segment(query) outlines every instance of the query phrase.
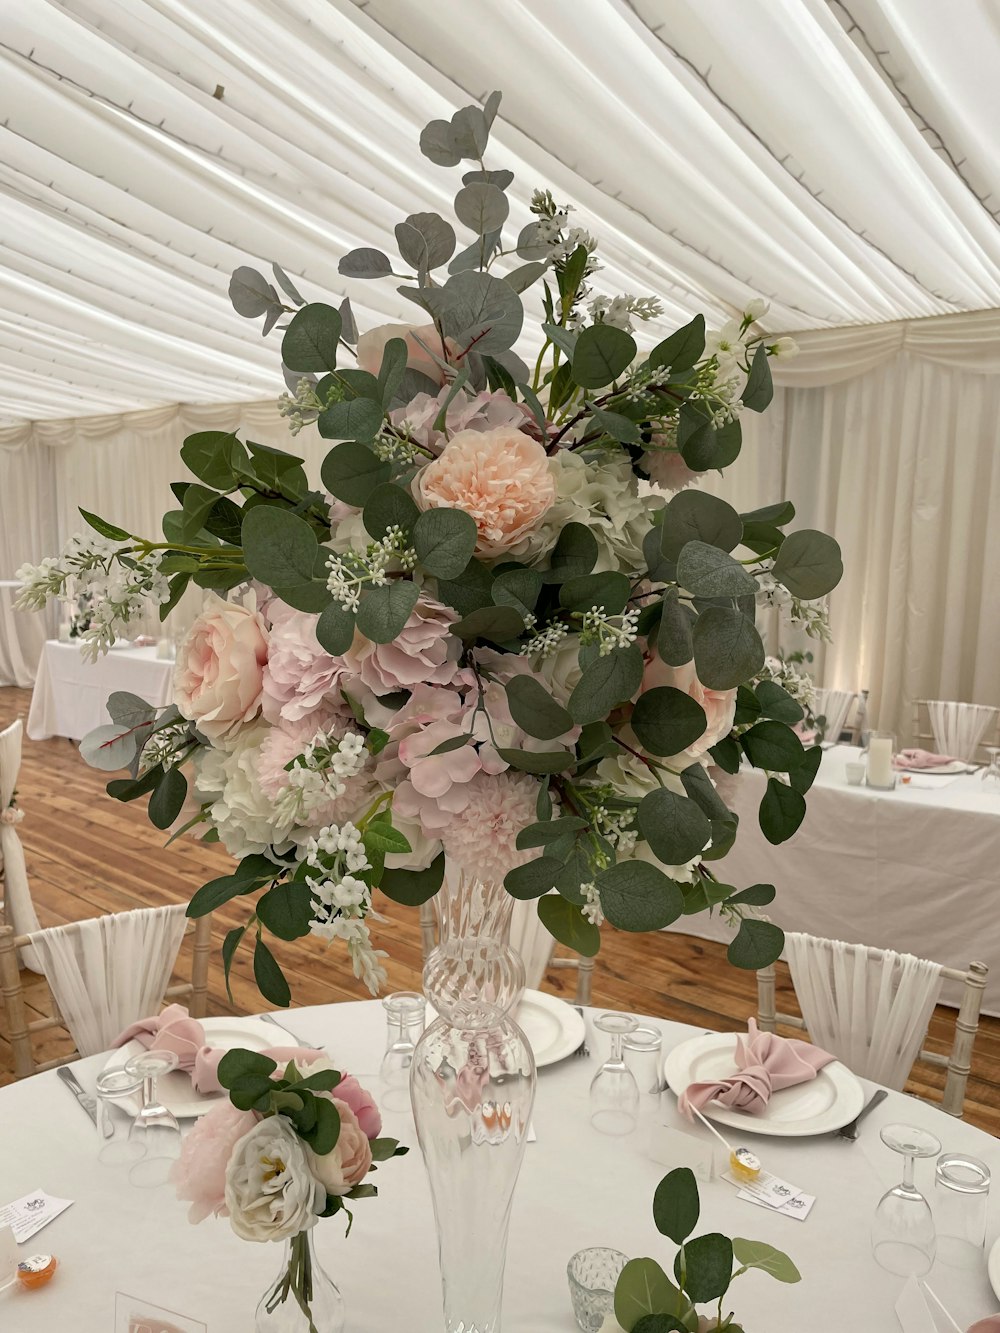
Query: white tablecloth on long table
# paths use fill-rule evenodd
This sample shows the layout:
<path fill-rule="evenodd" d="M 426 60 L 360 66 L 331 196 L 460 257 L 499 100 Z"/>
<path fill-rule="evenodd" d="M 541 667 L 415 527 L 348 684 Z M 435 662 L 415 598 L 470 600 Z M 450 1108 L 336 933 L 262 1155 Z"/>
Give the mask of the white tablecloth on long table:
<path fill-rule="evenodd" d="M 49 616 L 46 611 L 24 612 L 15 610 L 13 602 L 21 583 L 11 580 L 0 580 L 0 686 L 13 686 L 24 688 L 31 686 L 34 680 L 46 635 Z"/>
<path fill-rule="evenodd" d="M 52 1072 L 0 1090 L 0 1120 L 6 1133 L 0 1204 L 40 1188 L 77 1202 L 21 1249 L 21 1253 L 54 1252 L 61 1264 L 54 1280 L 38 1292 L 0 1298 L 0 1329 L 32 1333 L 72 1327 L 78 1333 L 109 1333 L 116 1289 L 206 1322 L 209 1333 L 248 1333 L 258 1298 L 277 1271 L 281 1249 L 239 1242 L 222 1219 L 191 1227 L 168 1187 L 152 1190 L 130 1187 L 124 1170 L 99 1164 L 94 1126 Z M 903 1280 L 878 1268 L 870 1252 L 870 1222 L 879 1196 L 899 1180 L 901 1159 L 880 1144 L 878 1126 L 900 1120 L 932 1129 L 946 1149 L 973 1153 L 1000 1175 L 1000 1145 L 989 1136 L 895 1092 L 866 1121 L 854 1145 L 829 1135 L 814 1139 L 774 1139 L 742 1134 L 771 1170 L 818 1197 L 809 1219 L 799 1222 L 737 1199 L 733 1188 L 720 1179 L 703 1185 L 699 1233 L 716 1230 L 769 1242 L 790 1253 L 803 1275 L 801 1284 L 786 1286 L 753 1272 L 735 1282 L 731 1304 L 748 1330 L 821 1333 L 890 1333 L 897 1328 L 893 1311 Z M 588 1123 L 588 1088 L 600 1058 L 590 1029 L 591 1055 L 540 1070 L 534 1120 L 538 1141 L 529 1144 L 514 1201 L 504 1299 L 504 1328 L 510 1333 L 573 1333 L 566 1277 L 566 1260 L 581 1247 L 604 1245 L 672 1265 L 674 1249 L 652 1226 L 652 1194 L 665 1169 L 649 1158 L 641 1130 L 624 1139 L 601 1136 Z M 412 1145 L 410 1154 L 378 1172 L 379 1199 L 359 1202 L 349 1239 L 338 1219 L 318 1223 L 318 1256 L 345 1295 L 351 1333 L 439 1333 L 443 1326 L 434 1225 L 426 1177 L 409 1115 L 397 1114 L 386 1119 L 385 1131 Z M 376 1001 L 297 1010 L 279 1017 L 301 1040 L 324 1044 L 338 1063 L 362 1077 L 379 1063 L 384 1044 L 384 1013 Z M 928 1280 L 962 1327 L 1000 1308 L 989 1287 L 984 1263 L 972 1272 L 935 1265 Z M 652 1019 L 662 1029 L 666 1051 L 697 1030 Z M 105 1059 L 98 1056 L 75 1065 L 88 1090 Z M 917 1184 L 932 1194 L 933 1160 L 917 1166 Z M 661 1118 L 681 1128 L 673 1096 L 664 1094 Z M 988 1239 L 998 1230 L 994 1196 Z M 683 1124 L 685 1131 L 709 1139 L 706 1131 Z"/>
<path fill-rule="evenodd" d="M 798 832 L 778 849 L 768 843 L 759 829 L 758 808 L 767 781 L 760 771 L 744 769 L 734 777 L 722 776 L 719 790 L 741 819 L 735 846 L 726 858 L 712 865 L 721 879 L 740 888 L 756 883 L 773 883 L 778 895 L 766 914 L 782 928 L 910 953 L 963 970 L 974 959 L 991 967 L 984 1008 L 1000 1013 L 1000 784 L 984 783 L 977 772 L 952 778 L 922 773 L 888 791 L 848 785 L 845 764 L 862 756 L 855 747 L 836 746 L 825 752 L 815 784 L 807 797 L 807 815 Z M 729 939 L 733 933 L 719 920 L 703 916 L 684 918 L 675 928 L 704 938 Z M 954 1000 L 954 988 L 944 994 Z"/>
<path fill-rule="evenodd" d="M 113 649 L 92 663 L 83 658 L 78 644 L 48 640 L 45 644 L 32 697 L 27 726 L 28 736 L 35 741 L 57 735 L 79 741 L 97 727 L 110 722 L 106 709 L 107 698 L 113 691 L 129 691 L 159 708 L 170 702 L 174 662 L 157 659 L 155 647 Z"/>

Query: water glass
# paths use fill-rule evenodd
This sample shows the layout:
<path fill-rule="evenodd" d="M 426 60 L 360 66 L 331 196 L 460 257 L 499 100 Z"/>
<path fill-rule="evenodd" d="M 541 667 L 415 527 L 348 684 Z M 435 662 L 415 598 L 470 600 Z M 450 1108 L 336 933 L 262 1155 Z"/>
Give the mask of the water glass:
<path fill-rule="evenodd" d="M 985 747 L 988 761 L 986 766 L 982 770 L 980 774 L 981 780 L 1000 783 L 1000 747 L 992 747 Z"/>
<path fill-rule="evenodd" d="M 657 1121 L 664 1083 L 662 1073 L 662 1042 L 660 1030 L 650 1026 L 641 1026 L 625 1036 L 623 1044 L 624 1061 L 636 1080 L 640 1096 L 640 1118 Z"/>
<path fill-rule="evenodd" d="M 96 1117 L 98 1140 L 98 1159 L 106 1165 L 132 1165 L 144 1155 L 144 1145 L 130 1137 L 134 1116 L 130 1099 L 141 1090 L 143 1081 L 140 1075 L 129 1072 L 122 1068 L 104 1070 L 96 1079 Z"/>
<path fill-rule="evenodd" d="M 395 992 L 382 1000 L 387 1018 L 387 1032 L 386 1047 L 380 1071 L 383 1088 L 381 1102 L 385 1110 L 404 1111 L 410 1107 L 409 1079 L 414 1049 L 425 1027 L 426 1001 L 424 995 L 414 992 Z"/>
<path fill-rule="evenodd" d="M 622 1252 L 608 1248 L 587 1248 L 576 1253 L 568 1263 L 567 1270 L 572 1306 L 578 1328 L 584 1333 L 598 1333 L 607 1317 L 614 1312 L 614 1291 L 617 1280 L 628 1260 Z"/>
<path fill-rule="evenodd" d="M 171 1168 L 180 1153 L 181 1139 L 179 1125 L 173 1114 L 158 1098 L 157 1079 L 177 1068 L 179 1058 L 176 1052 L 163 1050 L 148 1050 L 131 1057 L 124 1066 L 126 1072 L 140 1077 L 142 1089 L 142 1104 L 131 1126 L 130 1140 L 142 1148 L 141 1158 L 129 1168 L 129 1182 L 142 1187 L 154 1187 L 168 1182 Z"/>
<path fill-rule="evenodd" d="M 611 1038 L 611 1048 L 609 1056 L 593 1079 L 590 1090 L 590 1107 L 591 1123 L 599 1132 L 614 1135 L 627 1135 L 637 1128 L 640 1101 L 639 1087 L 634 1075 L 624 1061 L 623 1041 L 626 1036 L 635 1032 L 639 1025 L 637 1019 L 627 1014 L 606 1013 L 594 1019 L 594 1027 Z"/>
<path fill-rule="evenodd" d="M 936 1164 L 933 1209 L 937 1234 L 937 1256 L 944 1262 L 956 1267 L 971 1269 L 978 1267 L 983 1263 L 991 1175 L 988 1167 L 981 1160 L 962 1154 L 944 1154 Z"/>

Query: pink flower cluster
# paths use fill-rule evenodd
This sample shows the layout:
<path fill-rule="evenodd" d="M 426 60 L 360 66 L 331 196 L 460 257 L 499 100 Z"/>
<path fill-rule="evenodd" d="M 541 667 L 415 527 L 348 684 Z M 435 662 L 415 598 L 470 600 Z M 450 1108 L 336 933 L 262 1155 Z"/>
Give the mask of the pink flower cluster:
<path fill-rule="evenodd" d="M 236 1146 L 262 1117 L 252 1111 L 240 1111 L 227 1098 L 198 1120 L 183 1141 L 180 1157 L 172 1168 L 171 1177 L 178 1199 L 190 1203 L 189 1222 L 196 1224 L 211 1215 L 229 1216 L 225 1201 L 226 1172 Z M 340 1115 L 341 1127 L 338 1142 L 331 1154 L 312 1160 L 317 1177 L 330 1193 L 344 1194 L 364 1178 L 372 1164 L 370 1140 L 378 1137 L 382 1127 L 381 1117 L 373 1097 L 353 1076 L 345 1075 L 331 1093 L 318 1093 L 333 1101 Z M 318 1054 L 315 1062 L 301 1063 L 300 1074 L 333 1067 L 325 1056 Z"/>

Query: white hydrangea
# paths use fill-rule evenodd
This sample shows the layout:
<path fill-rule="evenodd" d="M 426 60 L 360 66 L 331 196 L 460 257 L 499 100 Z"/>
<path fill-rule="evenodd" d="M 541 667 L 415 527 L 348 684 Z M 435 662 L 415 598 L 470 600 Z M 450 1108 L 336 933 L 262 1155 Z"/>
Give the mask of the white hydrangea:
<path fill-rule="evenodd" d="M 293 845 L 290 837 L 295 817 L 276 804 L 261 789 L 257 772 L 257 752 L 269 729 L 266 723 L 261 722 L 243 727 L 231 741 L 199 749 L 195 754 L 196 794 L 200 800 L 209 802 L 209 815 L 226 850 L 237 860 L 254 853 L 263 853 L 272 844 L 280 853 Z"/>

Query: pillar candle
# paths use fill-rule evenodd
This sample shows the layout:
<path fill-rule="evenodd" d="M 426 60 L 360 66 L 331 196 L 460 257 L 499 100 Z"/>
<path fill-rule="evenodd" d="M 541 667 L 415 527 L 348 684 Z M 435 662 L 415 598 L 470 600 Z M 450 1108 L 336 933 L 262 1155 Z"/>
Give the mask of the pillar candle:
<path fill-rule="evenodd" d="M 883 788 L 893 787 L 892 761 L 893 757 L 893 742 L 891 738 L 872 736 L 869 743 L 868 760 L 868 785 Z"/>

